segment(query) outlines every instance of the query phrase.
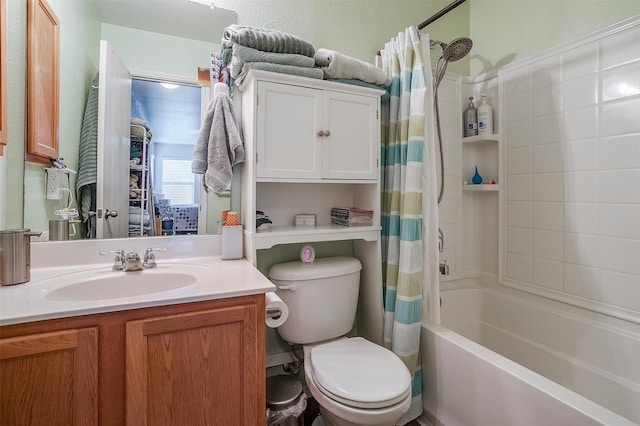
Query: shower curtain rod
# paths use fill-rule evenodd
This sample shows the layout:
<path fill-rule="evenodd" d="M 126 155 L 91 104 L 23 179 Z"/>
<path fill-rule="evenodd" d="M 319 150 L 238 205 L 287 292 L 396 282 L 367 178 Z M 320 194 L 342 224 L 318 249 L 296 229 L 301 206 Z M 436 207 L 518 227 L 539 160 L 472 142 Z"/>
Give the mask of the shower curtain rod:
<path fill-rule="evenodd" d="M 422 30 L 424 28 L 428 25 L 435 21 L 449 12 L 466 1 L 467 0 L 455 0 L 450 4 L 445 7 L 441 10 L 429 18 L 418 25 L 418 30 Z"/>

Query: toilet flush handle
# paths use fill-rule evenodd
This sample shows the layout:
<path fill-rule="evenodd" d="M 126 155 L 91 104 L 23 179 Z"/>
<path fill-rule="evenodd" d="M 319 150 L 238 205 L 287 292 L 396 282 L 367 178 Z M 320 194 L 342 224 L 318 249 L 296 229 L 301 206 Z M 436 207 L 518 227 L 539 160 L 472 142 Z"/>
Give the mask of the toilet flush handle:
<path fill-rule="evenodd" d="M 292 285 L 284 285 L 278 286 L 278 290 L 287 290 L 296 291 L 296 287 L 297 288 L 295 284 L 290 284 Z"/>

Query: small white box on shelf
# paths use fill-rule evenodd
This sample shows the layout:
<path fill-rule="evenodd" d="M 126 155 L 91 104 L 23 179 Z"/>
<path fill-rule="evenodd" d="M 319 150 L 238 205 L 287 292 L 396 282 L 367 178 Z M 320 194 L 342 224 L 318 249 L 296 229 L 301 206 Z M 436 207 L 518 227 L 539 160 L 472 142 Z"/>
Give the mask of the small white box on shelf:
<path fill-rule="evenodd" d="M 295 223 L 294 221 L 295 226 L 315 226 L 316 224 L 316 214 L 297 214 L 295 217 Z"/>

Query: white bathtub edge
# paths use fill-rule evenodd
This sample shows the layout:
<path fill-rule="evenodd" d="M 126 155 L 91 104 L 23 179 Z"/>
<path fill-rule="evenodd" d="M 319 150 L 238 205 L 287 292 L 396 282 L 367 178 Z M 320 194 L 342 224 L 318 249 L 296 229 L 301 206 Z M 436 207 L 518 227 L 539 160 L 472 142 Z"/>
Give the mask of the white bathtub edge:
<path fill-rule="evenodd" d="M 603 425 L 630 426 L 637 426 L 637 424 L 608 409 L 514 362 L 454 332 L 441 325 L 426 321 L 422 323 L 422 327 L 429 330 L 465 351 L 471 352 L 482 360 L 499 369 L 507 372 L 517 379 L 528 384 L 534 388 L 563 404 Z"/>

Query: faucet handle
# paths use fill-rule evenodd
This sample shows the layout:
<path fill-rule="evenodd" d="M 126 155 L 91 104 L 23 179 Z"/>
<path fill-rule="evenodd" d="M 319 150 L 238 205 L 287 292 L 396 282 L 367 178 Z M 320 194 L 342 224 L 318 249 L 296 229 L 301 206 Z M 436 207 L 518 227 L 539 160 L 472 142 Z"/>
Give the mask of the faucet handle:
<path fill-rule="evenodd" d="M 110 254 L 115 254 L 114 262 L 112 270 L 117 271 L 123 270 L 125 266 L 125 252 L 122 248 L 118 250 L 114 250 L 100 251 L 99 254 L 103 256 Z"/>
<path fill-rule="evenodd" d="M 155 268 L 157 265 L 155 261 L 155 255 L 152 253 L 159 251 L 167 251 L 167 248 L 146 248 L 143 263 L 143 267 L 146 268 Z"/>
<path fill-rule="evenodd" d="M 109 254 L 116 254 L 116 258 L 120 257 L 124 258 L 125 254 L 125 251 L 122 249 L 118 249 L 120 250 L 112 250 L 100 251 L 99 254 L 103 256 L 105 256 Z"/>

